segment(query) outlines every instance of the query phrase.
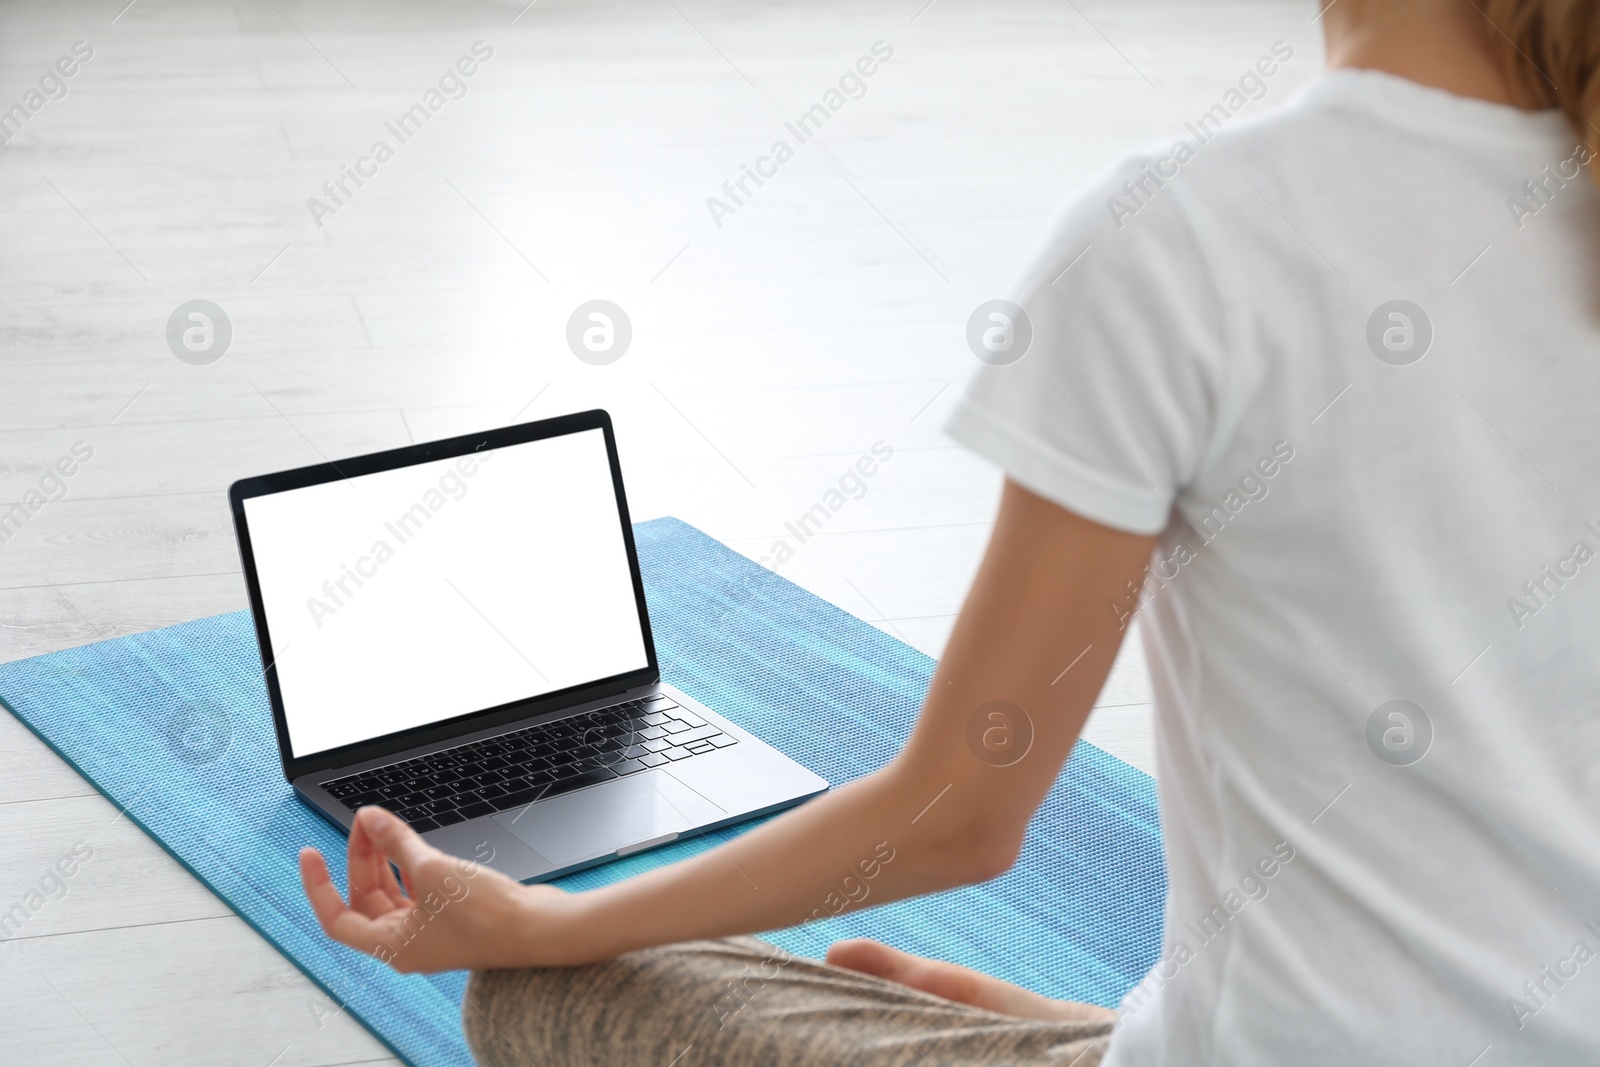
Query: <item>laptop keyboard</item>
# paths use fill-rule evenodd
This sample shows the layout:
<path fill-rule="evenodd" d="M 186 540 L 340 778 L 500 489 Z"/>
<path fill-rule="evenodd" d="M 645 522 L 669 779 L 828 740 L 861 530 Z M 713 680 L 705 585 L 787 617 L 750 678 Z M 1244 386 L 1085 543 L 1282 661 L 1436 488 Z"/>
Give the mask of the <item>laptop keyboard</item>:
<path fill-rule="evenodd" d="M 505 734 L 323 783 L 324 789 L 351 809 L 374 803 L 397 813 L 419 832 L 516 807 L 734 745 L 737 740 L 661 694 Z"/>

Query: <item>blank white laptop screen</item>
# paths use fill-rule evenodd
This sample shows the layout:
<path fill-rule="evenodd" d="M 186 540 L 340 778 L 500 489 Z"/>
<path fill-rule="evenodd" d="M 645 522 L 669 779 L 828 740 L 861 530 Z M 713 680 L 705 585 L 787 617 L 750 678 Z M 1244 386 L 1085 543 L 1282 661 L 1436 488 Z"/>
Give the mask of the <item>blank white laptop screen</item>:
<path fill-rule="evenodd" d="M 297 758 L 645 668 L 648 663 L 603 432 L 599 428 L 246 499 L 244 509 L 292 750 Z"/>

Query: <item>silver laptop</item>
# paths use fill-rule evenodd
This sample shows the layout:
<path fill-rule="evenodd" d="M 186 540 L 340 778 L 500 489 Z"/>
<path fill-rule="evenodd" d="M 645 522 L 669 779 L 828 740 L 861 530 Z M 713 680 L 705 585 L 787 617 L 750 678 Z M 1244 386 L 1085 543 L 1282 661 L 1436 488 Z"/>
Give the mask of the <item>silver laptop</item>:
<path fill-rule="evenodd" d="M 661 681 L 610 417 L 597 410 L 238 481 L 229 494 L 285 775 L 303 801 L 346 832 L 360 806 L 377 803 L 400 815 L 436 847 L 526 881 L 545 879 L 799 803 L 828 789 L 827 782 L 700 702 Z"/>

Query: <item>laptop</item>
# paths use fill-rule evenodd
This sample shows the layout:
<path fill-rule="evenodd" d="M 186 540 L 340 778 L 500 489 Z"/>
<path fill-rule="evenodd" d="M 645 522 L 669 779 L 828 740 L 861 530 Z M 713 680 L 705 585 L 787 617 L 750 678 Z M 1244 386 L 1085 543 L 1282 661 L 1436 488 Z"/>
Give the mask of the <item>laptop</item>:
<path fill-rule="evenodd" d="M 376 803 L 400 815 L 432 845 L 524 881 L 543 880 L 796 804 L 827 790 L 829 783 L 661 678 L 610 416 L 595 410 L 237 481 L 229 498 L 285 775 L 302 801 L 347 833 L 358 808 Z"/>

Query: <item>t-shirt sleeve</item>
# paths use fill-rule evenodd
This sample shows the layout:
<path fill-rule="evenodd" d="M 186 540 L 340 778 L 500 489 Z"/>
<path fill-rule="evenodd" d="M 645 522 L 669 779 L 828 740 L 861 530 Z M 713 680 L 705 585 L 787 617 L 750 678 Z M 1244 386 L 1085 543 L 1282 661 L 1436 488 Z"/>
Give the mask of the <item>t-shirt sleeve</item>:
<path fill-rule="evenodd" d="M 1226 379 L 1224 315 L 1213 272 L 1201 252 L 1192 217 L 1181 197 L 1182 174 L 1158 187 L 1148 175 L 1153 159 L 1136 158 L 1115 164 L 1088 182 L 1055 216 L 1014 293 L 1033 335 L 1020 359 L 1007 363 L 1008 351 L 986 355 L 944 427 L 951 436 L 1001 467 L 1014 482 L 1088 519 L 1131 532 L 1153 534 L 1166 528 L 1175 497 L 1197 474 L 1210 445 Z M 994 319 L 994 344 L 1004 346 L 1006 322 Z M 969 344 L 983 345 L 981 324 L 969 326 Z M 1024 331 L 1012 322 L 1010 339 L 1019 346 Z"/>

